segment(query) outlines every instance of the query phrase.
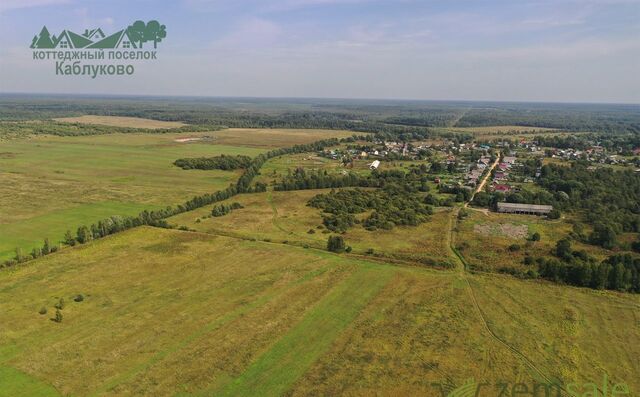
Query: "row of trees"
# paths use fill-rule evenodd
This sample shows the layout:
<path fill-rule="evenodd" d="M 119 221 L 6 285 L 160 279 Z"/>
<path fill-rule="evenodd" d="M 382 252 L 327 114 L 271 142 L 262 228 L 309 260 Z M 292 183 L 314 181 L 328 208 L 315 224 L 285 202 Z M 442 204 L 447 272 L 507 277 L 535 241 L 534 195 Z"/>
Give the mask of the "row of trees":
<path fill-rule="evenodd" d="M 209 170 L 219 169 L 220 170 L 229 170 L 244 169 L 251 165 L 252 160 L 249 156 L 241 155 L 232 156 L 223 154 L 223 155 L 211 157 L 189 158 L 182 158 L 175 161 L 174 165 L 186 170 L 192 169 Z"/>
<path fill-rule="evenodd" d="M 232 211 L 236 209 L 239 209 L 244 208 L 240 203 L 236 202 L 235 202 L 231 204 L 223 204 L 215 205 L 213 208 L 211 213 L 213 217 L 218 217 L 223 216 L 228 214 Z"/>

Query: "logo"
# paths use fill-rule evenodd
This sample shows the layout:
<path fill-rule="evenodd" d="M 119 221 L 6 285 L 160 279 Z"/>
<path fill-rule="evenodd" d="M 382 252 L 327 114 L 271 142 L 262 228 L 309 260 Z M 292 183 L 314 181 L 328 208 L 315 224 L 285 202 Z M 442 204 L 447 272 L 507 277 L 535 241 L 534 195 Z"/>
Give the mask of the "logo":
<path fill-rule="evenodd" d="M 38 34 L 34 35 L 30 47 L 33 51 L 33 60 L 56 60 L 55 69 L 56 75 L 86 75 L 95 78 L 99 75 L 130 75 L 134 73 L 134 65 L 115 62 L 104 64 L 96 64 L 92 61 L 112 60 L 119 61 L 157 60 L 157 46 L 166 38 L 166 27 L 155 20 L 146 22 L 139 20 L 127 27 L 107 36 L 101 28 L 87 29 L 81 34 L 65 29 L 57 35 L 50 33 L 45 25 Z"/>

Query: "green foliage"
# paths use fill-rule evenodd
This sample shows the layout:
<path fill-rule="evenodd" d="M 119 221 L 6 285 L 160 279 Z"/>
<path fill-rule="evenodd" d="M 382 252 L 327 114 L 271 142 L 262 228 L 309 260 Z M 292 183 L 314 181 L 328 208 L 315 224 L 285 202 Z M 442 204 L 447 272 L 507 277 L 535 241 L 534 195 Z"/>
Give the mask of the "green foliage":
<path fill-rule="evenodd" d="M 223 216 L 228 214 L 233 210 L 240 209 L 244 207 L 240 204 L 241 203 L 235 202 L 231 204 L 225 204 L 215 205 L 213 208 L 211 213 L 213 217 L 218 217 Z"/>
<path fill-rule="evenodd" d="M 327 244 L 327 249 L 332 252 L 340 253 L 345 251 L 345 245 L 344 240 L 342 236 L 329 236 Z"/>
<path fill-rule="evenodd" d="M 55 316 L 52 320 L 57 323 L 61 323 L 63 319 L 63 316 L 61 311 L 59 310 L 61 309 L 56 309 Z"/>
<path fill-rule="evenodd" d="M 354 215 L 372 210 L 369 216 L 362 222 L 364 227 L 370 230 L 380 228 L 388 230 L 398 225 L 406 225 L 415 226 L 426 221 L 432 213 L 432 208 L 424 203 L 420 196 L 393 185 L 388 185 L 384 189 L 370 190 L 361 189 L 332 191 L 326 194 L 318 194 L 308 201 L 307 205 L 324 210 L 323 223 L 327 229 L 336 232 L 343 232 L 357 223 Z"/>
<path fill-rule="evenodd" d="M 45 307 L 41 307 L 40 311 L 39 309 L 39 314 L 41 315 L 45 315 L 47 312 L 47 308 Z"/>
<path fill-rule="evenodd" d="M 252 161 L 250 157 L 242 155 L 231 156 L 222 154 L 224 155 L 212 157 L 190 158 L 185 158 L 179 159 L 174 162 L 174 165 L 186 170 L 190 169 L 211 170 L 217 169 L 222 170 L 228 170 L 245 169 L 250 166 Z"/>
<path fill-rule="evenodd" d="M 54 306 L 55 308 L 59 310 L 63 310 L 65 306 L 65 303 L 64 298 L 59 298 L 59 300 Z"/>

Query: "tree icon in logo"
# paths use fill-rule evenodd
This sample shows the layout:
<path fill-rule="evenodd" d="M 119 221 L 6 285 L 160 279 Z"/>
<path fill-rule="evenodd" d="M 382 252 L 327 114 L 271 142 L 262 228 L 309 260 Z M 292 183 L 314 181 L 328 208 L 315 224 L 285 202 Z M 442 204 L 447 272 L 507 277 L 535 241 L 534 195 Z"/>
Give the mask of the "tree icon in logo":
<path fill-rule="evenodd" d="M 162 41 L 166 36 L 166 26 L 161 24 L 155 20 L 151 20 L 146 25 L 143 21 L 138 20 L 128 27 L 128 33 L 132 40 L 139 44 L 139 48 L 142 48 L 143 42 L 153 41 L 154 45 L 154 48 L 157 48 L 157 43 Z"/>

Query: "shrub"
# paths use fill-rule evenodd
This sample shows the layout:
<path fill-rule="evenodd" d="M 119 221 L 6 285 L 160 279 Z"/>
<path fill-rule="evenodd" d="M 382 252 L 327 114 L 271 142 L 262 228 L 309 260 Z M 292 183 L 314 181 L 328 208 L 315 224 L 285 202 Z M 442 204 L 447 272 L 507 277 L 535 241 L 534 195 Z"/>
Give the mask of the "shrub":
<path fill-rule="evenodd" d="M 54 306 L 57 310 L 61 310 L 64 309 L 65 304 L 64 299 L 65 298 L 60 298 L 59 300 Z"/>
<path fill-rule="evenodd" d="M 307 233 L 310 234 L 315 234 L 315 230 L 313 229 L 309 229 Z"/>
<path fill-rule="evenodd" d="M 82 294 L 78 294 L 74 299 L 75 302 L 81 302 L 85 299 L 84 298 Z"/>
<path fill-rule="evenodd" d="M 347 246 L 345 250 L 345 252 L 349 253 L 352 252 L 352 248 L 351 246 Z"/>
<path fill-rule="evenodd" d="M 39 311 L 40 316 L 41 315 L 45 315 L 47 313 L 47 309 L 46 307 L 42 307 Z"/>
<path fill-rule="evenodd" d="M 541 236 L 540 235 L 538 232 L 534 232 L 536 233 L 533 233 L 530 239 L 532 241 L 540 241 Z"/>
<path fill-rule="evenodd" d="M 517 244 L 513 244 L 508 247 L 509 251 L 514 252 L 519 251 L 521 247 Z"/>
<path fill-rule="evenodd" d="M 339 253 L 344 252 L 345 248 L 345 245 L 344 240 L 342 236 L 329 236 L 327 243 L 327 248 L 329 251 Z"/>
<path fill-rule="evenodd" d="M 63 316 L 60 310 L 58 309 L 56 309 L 55 316 L 52 320 L 58 323 L 61 323 L 63 319 Z"/>

